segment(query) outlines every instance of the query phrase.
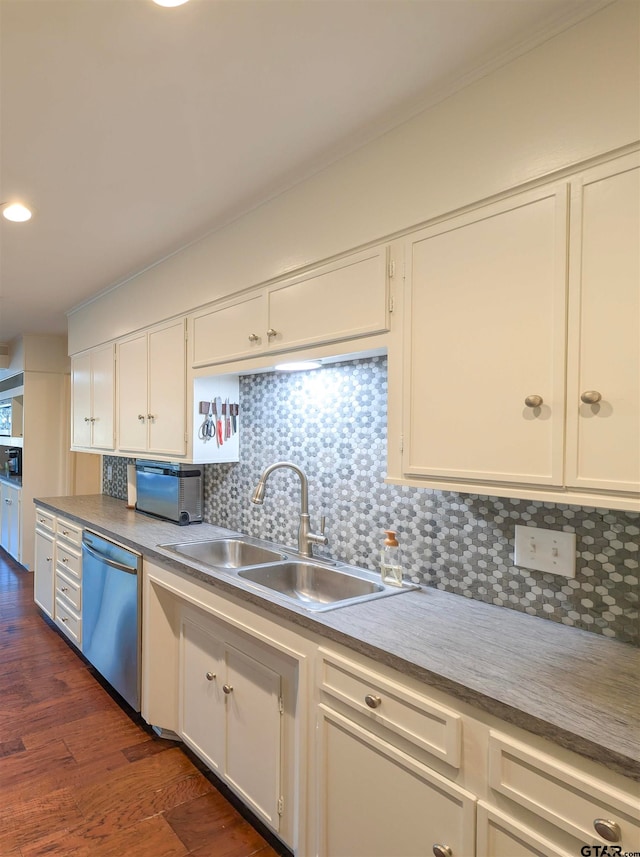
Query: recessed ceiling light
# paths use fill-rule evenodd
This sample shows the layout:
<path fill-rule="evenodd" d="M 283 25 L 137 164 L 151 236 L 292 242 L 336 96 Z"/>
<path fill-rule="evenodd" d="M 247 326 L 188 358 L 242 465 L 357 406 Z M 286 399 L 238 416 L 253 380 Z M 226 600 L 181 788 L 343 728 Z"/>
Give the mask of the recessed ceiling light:
<path fill-rule="evenodd" d="M 181 5 L 189 1 L 187 0 L 153 0 L 155 4 L 165 7 L 173 7 Z"/>
<path fill-rule="evenodd" d="M 13 203 L 11 204 L 4 204 L 2 215 L 8 220 L 15 222 L 25 222 L 32 218 L 32 211 L 20 203 Z"/>
<path fill-rule="evenodd" d="M 275 371 L 303 371 L 321 368 L 322 364 L 317 361 L 299 361 L 297 362 L 291 362 L 279 364 L 275 366 Z"/>

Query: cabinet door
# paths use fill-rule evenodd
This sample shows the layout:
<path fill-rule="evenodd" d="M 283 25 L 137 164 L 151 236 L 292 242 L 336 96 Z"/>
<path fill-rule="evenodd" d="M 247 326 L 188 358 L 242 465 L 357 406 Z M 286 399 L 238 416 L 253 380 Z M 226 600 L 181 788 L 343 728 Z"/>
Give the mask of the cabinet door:
<path fill-rule="evenodd" d="M 226 652 L 226 684 L 227 726 L 225 775 L 231 785 L 253 810 L 275 830 L 279 830 L 279 801 L 281 793 L 281 678 L 279 674 L 246 653 L 227 645 Z"/>
<path fill-rule="evenodd" d="M 143 334 L 118 344 L 118 448 L 134 452 L 144 452 L 147 448 L 147 421 L 148 417 L 147 400 L 147 334 Z"/>
<path fill-rule="evenodd" d="M 3 483 L 0 487 L 0 497 L 2 509 L 0 520 L 0 546 L 16 559 L 20 561 L 20 506 L 21 494 L 19 488 Z"/>
<path fill-rule="evenodd" d="M 55 564 L 54 539 L 53 535 L 36 529 L 35 536 L 34 588 L 34 600 L 49 617 L 53 618 L 54 602 L 54 572 Z"/>
<path fill-rule="evenodd" d="M 571 207 L 572 251 L 570 262 L 570 344 L 567 453 L 567 483 L 572 486 L 629 492 L 640 490 L 640 179 L 639 155 L 633 155 L 589 171 L 575 184 Z"/>
<path fill-rule="evenodd" d="M 267 310 L 264 290 L 260 290 L 241 297 L 233 303 L 211 309 L 195 316 L 193 322 L 193 366 L 201 366 L 228 361 L 264 351 L 267 346 Z"/>
<path fill-rule="evenodd" d="M 194 621 L 185 617 L 181 625 L 179 728 L 181 737 L 212 769 L 222 775 L 224 768 L 225 722 L 225 698 L 222 687 L 225 682 L 224 646 L 221 641 Z"/>
<path fill-rule="evenodd" d="M 427 767 L 345 717 L 321 705 L 319 709 L 320 746 L 320 833 L 319 854 L 334 857 L 388 857 L 392 855 L 419 857 L 433 853 L 434 846 L 439 845 L 453 857 L 473 857 L 475 845 L 475 798 Z"/>
<path fill-rule="evenodd" d="M 72 357 L 71 362 L 72 406 L 72 446 L 90 448 L 92 435 L 91 430 L 92 403 L 91 398 L 91 357 L 90 352 Z"/>
<path fill-rule="evenodd" d="M 384 246 L 354 255 L 282 282 L 269 289 L 268 326 L 273 332 L 268 338 L 270 347 L 289 347 L 345 339 L 382 332 L 388 329 L 388 248 Z"/>
<path fill-rule="evenodd" d="M 108 450 L 114 449 L 114 435 L 115 419 L 114 415 L 115 393 L 114 345 L 94 349 L 91 355 L 92 364 L 91 377 L 92 405 L 92 439 L 91 444 L 93 448 Z"/>
<path fill-rule="evenodd" d="M 434 226 L 411 237 L 408 248 L 410 285 L 407 317 L 408 369 L 405 420 L 407 431 L 403 468 L 407 474 L 451 479 L 562 485 L 563 473 L 566 263 L 567 243 L 567 190 L 565 185 L 530 192 Z M 529 406 L 524 401 L 533 395 L 541 398 L 539 407 Z"/>
<path fill-rule="evenodd" d="M 21 507 L 22 493 L 20 488 L 10 487 L 7 498 L 9 501 L 9 516 L 8 539 L 8 545 L 7 550 L 19 563 L 22 559 L 21 554 L 20 540 L 21 532 Z"/>
<path fill-rule="evenodd" d="M 166 327 L 151 331 L 148 335 L 148 448 L 150 452 L 166 455 L 184 455 L 186 444 L 185 435 L 186 403 L 185 350 L 185 322 L 181 320 Z"/>
<path fill-rule="evenodd" d="M 520 824 L 492 807 L 478 802 L 478 813 L 477 857 L 572 857 L 579 852 L 579 845 L 577 849 L 571 852 L 560 849 L 552 842 Z"/>

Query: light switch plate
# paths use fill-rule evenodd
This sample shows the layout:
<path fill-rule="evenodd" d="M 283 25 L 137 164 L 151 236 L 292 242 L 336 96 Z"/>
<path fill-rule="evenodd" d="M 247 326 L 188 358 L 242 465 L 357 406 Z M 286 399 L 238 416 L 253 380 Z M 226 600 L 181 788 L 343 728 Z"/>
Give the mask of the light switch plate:
<path fill-rule="evenodd" d="M 576 538 L 575 533 L 571 533 L 535 527 L 516 525 L 515 530 L 515 541 L 514 564 L 521 567 L 547 572 L 574 579 L 576 572 Z"/>

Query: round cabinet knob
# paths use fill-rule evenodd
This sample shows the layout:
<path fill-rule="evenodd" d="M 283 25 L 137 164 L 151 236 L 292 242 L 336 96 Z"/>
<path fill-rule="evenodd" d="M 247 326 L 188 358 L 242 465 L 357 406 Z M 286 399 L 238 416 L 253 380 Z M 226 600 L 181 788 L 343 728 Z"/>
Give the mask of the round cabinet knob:
<path fill-rule="evenodd" d="M 212 681 L 216 678 L 216 674 L 211 672 L 207 672 L 206 674 L 206 678 L 208 681 Z"/>
<path fill-rule="evenodd" d="M 85 417 L 84 420 L 86 422 L 91 422 L 91 418 L 89 417 Z"/>
<path fill-rule="evenodd" d="M 434 844 L 432 850 L 435 857 L 452 857 L 452 851 L 450 847 L 444 845 L 438 844 Z"/>
<path fill-rule="evenodd" d="M 144 422 L 146 418 L 145 415 L 141 414 L 138 414 L 138 420 Z"/>
<path fill-rule="evenodd" d="M 68 530 L 64 530 L 63 529 L 62 534 L 65 536 L 69 535 L 69 531 Z"/>
<path fill-rule="evenodd" d="M 68 587 L 61 587 L 61 592 L 69 592 Z"/>
<path fill-rule="evenodd" d="M 381 704 L 382 700 L 379 696 L 372 694 L 367 694 L 365 697 L 365 702 L 368 707 L 374 709 L 378 708 Z"/>
<path fill-rule="evenodd" d="M 267 336 L 268 338 L 272 338 L 278 335 L 278 333 L 275 329 L 271 328 L 270 327 L 267 331 Z"/>
<path fill-rule="evenodd" d="M 254 343 L 259 341 L 259 337 L 256 333 L 251 333 L 248 337 L 249 342 Z"/>
<path fill-rule="evenodd" d="M 597 391 L 586 391 L 581 394 L 581 401 L 585 404 L 596 404 L 601 401 L 602 397 L 601 393 Z"/>
<path fill-rule="evenodd" d="M 69 622 L 67 621 L 69 620 L 65 617 L 60 617 L 62 622 L 65 623 Z"/>
<path fill-rule="evenodd" d="M 47 556 L 49 557 L 46 557 L 46 561 L 49 562 L 53 561 L 51 556 Z"/>
<path fill-rule="evenodd" d="M 619 842 L 621 839 L 621 831 L 619 825 L 614 821 L 598 818 L 594 820 L 593 824 L 596 831 L 602 838 L 609 842 Z"/>
<path fill-rule="evenodd" d="M 62 562 L 66 564 L 67 563 L 69 562 L 69 558 L 67 557 L 63 557 L 62 560 Z"/>
<path fill-rule="evenodd" d="M 147 414 L 147 419 L 151 421 L 155 420 L 155 415 L 151 414 Z"/>
<path fill-rule="evenodd" d="M 227 684 L 225 684 L 224 686 L 223 684 L 223 689 L 224 693 L 228 695 L 232 693 L 233 689 L 233 687 Z"/>
<path fill-rule="evenodd" d="M 540 407 L 543 403 L 543 398 L 538 395 L 530 395 L 525 398 L 525 405 L 530 408 L 536 408 Z"/>

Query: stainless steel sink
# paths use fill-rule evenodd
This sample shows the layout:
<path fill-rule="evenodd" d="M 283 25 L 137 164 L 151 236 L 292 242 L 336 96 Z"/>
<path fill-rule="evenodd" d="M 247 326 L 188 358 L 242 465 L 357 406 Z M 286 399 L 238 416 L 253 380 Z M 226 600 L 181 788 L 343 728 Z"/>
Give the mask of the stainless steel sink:
<path fill-rule="evenodd" d="M 310 611 L 320 612 L 418 589 L 415 585 L 405 584 L 401 587 L 388 586 L 382 583 L 377 573 L 342 563 L 309 559 L 288 548 L 283 549 L 262 540 L 247 536 L 242 537 L 214 539 L 158 545 L 159 547 L 217 570 L 223 571 L 262 593 L 277 597 Z"/>
<path fill-rule="evenodd" d="M 164 544 L 159 546 L 166 549 L 216 568 L 227 569 L 243 568 L 275 562 L 280 562 L 286 559 L 286 555 L 278 551 L 254 544 L 248 540 L 233 538 L 206 540 L 173 544 Z"/>
<path fill-rule="evenodd" d="M 238 577 L 283 596 L 308 610 L 321 611 L 376 598 L 408 591 L 419 587 L 408 586 L 403 588 L 386 586 L 374 578 L 372 573 L 348 566 L 340 567 L 329 567 L 305 561 L 288 561 L 272 565 L 263 566 L 237 571 Z"/>

